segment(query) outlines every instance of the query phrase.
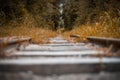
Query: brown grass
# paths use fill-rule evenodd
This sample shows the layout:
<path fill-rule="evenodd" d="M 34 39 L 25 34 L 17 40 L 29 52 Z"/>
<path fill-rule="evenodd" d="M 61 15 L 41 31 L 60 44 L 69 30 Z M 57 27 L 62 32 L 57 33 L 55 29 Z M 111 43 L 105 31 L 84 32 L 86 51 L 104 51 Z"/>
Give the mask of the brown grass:
<path fill-rule="evenodd" d="M 102 26 L 99 24 L 95 24 L 93 25 L 84 25 L 77 27 L 70 31 L 68 31 L 64 33 L 63 34 L 65 38 L 69 39 L 69 37 L 71 34 L 75 34 L 80 35 L 80 36 L 79 40 L 76 41 L 82 41 L 86 40 L 87 35 L 88 36 L 92 36 L 105 37 L 120 38 L 120 27 L 113 27 L 115 26 L 111 27 L 107 26 Z"/>
<path fill-rule="evenodd" d="M 78 26 L 74 26 L 74 29 L 70 31 L 68 31 L 64 33 L 63 34 L 66 39 L 69 39 L 69 37 L 71 34 L 75 34 L 80 35 L 80 38 L 76 40 L 79 41 L 85 41 L 87 36 L 94 36 L 103 37 L 118 38 L 120 39 L 120 17 L 114 17 L 112 16 L 114 15 L 110 13 L 112 12 L 104 12 L 100 17 L 99 22 L 93 23 L 89 23 L 84 25 Z M 120 10 L 118 14 L 120 16 Z"/>
<path fill-rule="evenodd" d="M 22 27 L 14 27 L 16 28 L 10 27 L 6 27 L 2 28 L 1 26 L 0 31 L 1 29 L 0 33 L 0 37 L 5 37 L 20 36 L 31 37 L 35 42 L 40 43 L 47 43 L 49 38 L 51 37 L 55 37 L 56 35 L 56 33 L 51 31 L 52 30 L 37 28 L 39 27 L 32 27 L 28 28 L 30 27 L 26 27 L 22 26 L 24 27 L 20 26 Z"/>
<path fill-rule="evenodd" d="M 24 21 L 19 23 L 15 21 L 12 22 L 4 26 L 0 27 L 0 37 L 5 37 L 20 36 L 31 37 L 33 40 L 34 41 L 38 43 L 48 43 L 48 39 L 51 37 L 55 37 L 57 34 L 57 33 L 49 29 L 42 28 L 38 26 L 37 25 L 34 19 L 29 15 L 27 15 L 24 19 Z"/>
<path fill-rule="evenodd" d="M 15 20 L 10 22 L 10 23 L 3 25 L 5 26 L 0 26 L 0 38 L 4 37 L 8 37 L 6 38 L 10 39 L 15 36 L 16 37 L 18 38 L 22 36 L 23 37 L 31 37 L 33 42 L 40 44 L 48 43 L 49 42 L 49 38 L 57 36 L 57 32 L 50 30 L 50 27 L 49 29 L 45 28 L 43 28 L 40 26 L 38 26 L 34 19 L 34 17 L 33 19 L 30 15 L 26 15 L 23 20 L 23 21 L 18 22 L 18 21 Z M 2 45 L 1 43 L 0 48 L 0 59 L 1 57 L 3 58 L 5 57 L 6 59 L 7 54 L 2 51 L 5 45 Z"/>

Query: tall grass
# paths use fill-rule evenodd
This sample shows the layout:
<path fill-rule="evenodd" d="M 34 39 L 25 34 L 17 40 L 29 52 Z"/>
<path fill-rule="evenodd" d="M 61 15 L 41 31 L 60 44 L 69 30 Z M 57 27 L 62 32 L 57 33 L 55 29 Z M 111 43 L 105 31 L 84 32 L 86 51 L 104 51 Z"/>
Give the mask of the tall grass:
<path fill-rule="evenodd" d="M 38 26 L 34 19 L 31 15 L 27 14 L 27 16 L 26 14 L 23 20 L 23 21 L 18 22 L 16 21 L 12 21 L 8 24 L 4 26 L 0 27 L 0 37 L 5 37 L 18 36 L 22 36 L 31 37 L 35 42 L 40 43 L 48 43 L 48 39 L 51 37 L 55 37 L 57 34 L 57 33 L 49 29 L 40 27 L 41 26 Z"/>
<path fill-rule="evenodd" d="M 119 38 L 120 40 L 120 10 L 119 12 L 119 16 L 117 17 L 113 17 L 110 12 L 104 12 L 104 14 L 100 16 L 100 18 L 99 22 L 86 24 L 81 26 L 75 26 L 73 30 L 69 31 L 68 31 L 64 33 L 63 34 L 65 38 L 69 39 L 69 37 L 71 34 L 75 34 L 80 35 L 80 38 L 76 41 L 85 41 L 87 36 L 93 36 L 106 37 Z"/>

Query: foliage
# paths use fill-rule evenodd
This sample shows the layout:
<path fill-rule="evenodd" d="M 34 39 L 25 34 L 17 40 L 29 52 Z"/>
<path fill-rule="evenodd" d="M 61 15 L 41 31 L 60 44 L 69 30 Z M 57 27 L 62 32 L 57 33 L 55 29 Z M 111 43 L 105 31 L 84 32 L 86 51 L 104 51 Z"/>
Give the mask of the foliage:
<path fill-rule="evenodd" d="M 63 16 L 64 16 L 65 26 L 63 29 L 58 29 L 57 32 L 60 33 L 66 30 L 70 30 L 73 29 L 72 32 L 65 32 L 65 34 L 76 33 L 80 34 L 83 36 L 95 35 L 102 36 L 104 32 L 104 36 L 113 37 L 119 38 L 120 34 L 119 32 L 120 22 L 120 1 L 118 0 L 65 0 L 64 13 Z M 41 28 L 56 30 L 58 25 L 58 21 L 60 16 L 60 14 L 58 10 L 58 5 L 61 0 L 4 0 L 0 0 L 0 36 L 6 36 L 10 35 L 11 36 L 15 34 L 18 34 L 27 33 L 24 28 L 25 26 L 28 30 L 28 26 L 30 29 L 32 33 L 33 32 L 35 31 L 31 30 L 32 29 L 36 29 Z M 12 28 L 14 30 L 22 30 L 26 32 L 19 31 L 18 33 L 14 31 L 11 32 Z M 6 31 L 7 29 L 8 31 L 8 32 Z M 108 31 L 109 33 L 109 34 L 107 33 Z M 12 33 L 15 32 L 14 34 Z M 114 33 L 114 37 L 113 35 Z"/>
<path fill-rule="evenodd" d="M 53 22 L 51 18 L 50 18 L 47 20 L 46 18 L 48 15 L 47 11 L 49 6 L 45 6 L 49 4 L 48 3 L 52 5 L 52 3 L 46 0 L 45 1 L 39 0 L 3 0 L 5 1 L 1 0 L 0 1 L 0 37 L 4 37 L 19 36 L 27 36 L 32 38 L 35 42 L 42 43 L 47 43 L 49 38 L 52 37 L 56 36 L 57 34 L 58 33 L 51 31 L 53 30 L 49 30 L 49 29 L 53 29 L 54 27 L 54 23 L 51 22 Z"/>
<path fill-rule="evenodd" d="M 101 22 L 101 17 L 106 17 L 107 20 L 108 18 L 107 14 L 111 15 L 110 16 L 110 19 L 108 20 L 113 20 L 115 19 L 114 23 L 115 22 L 120 16 L 120 1 L 118 0 L 68 0 L 68 2 L 66 3 L 64 16 L 66 25 L 65 24 L 65 28 L 69 30 L 70 29 L 72 29 L 77 26 L 85 24 L 92 24 Z M 120 26 L 120 25 L 117 25 L 120 23 L 118 20 L 116 25 Z M 108 13 L 106 14 L 103 13 Z"/>
<path fill-rule="evenodd" d="M 68 11 L 65 11 L 65 17 L 66 23 L 65 28 L 69 30 L 69 29 L 73 29 L 71 31 L 67 31 L 64 33 L 63 34 L 65 38 L 69 39 L 70 35 L 73 34 L 80 35 L 80 38 L 76 40 L 79 41 L 85 41 L 87 36 L 96 36 L 105 37 L 120 38 L 120 1 L 118 0 L 72 0 L 72 2 L 69 2 L 65 5 L 69 5 L 64 8 Z"/>
<path fill-rule="evenodd" d="M 12 22 L 20 23 L 24 21 L 24 17 L 25 19 L 27 15 L 30 15 L 35 20 L 34 24 L 35 22 L 35 26 L 39 27 L 46 28 L 54 29 L 56 24 L 58 23 L 54 21 L 56 21 L 55 18 L 56 20 L 56 15 L 58 15 L 58 12 L 56 8 L 55 9 L 57 1 L 58 0 L 0 0 L 0 26 L 2 26 L 8 24 Z"/>

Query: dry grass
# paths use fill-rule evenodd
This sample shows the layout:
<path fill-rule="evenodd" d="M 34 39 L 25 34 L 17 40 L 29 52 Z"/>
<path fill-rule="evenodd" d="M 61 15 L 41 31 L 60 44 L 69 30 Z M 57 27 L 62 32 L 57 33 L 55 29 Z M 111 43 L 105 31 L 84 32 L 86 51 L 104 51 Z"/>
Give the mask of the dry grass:
<path fill-rule="evenodd" d="M 57 33 L 51 30 L 43 28 L 38 27 L 36 23 L 35 24 L 35 20 L 29 15 L 26 15 L 26 16 L 23 22 L 19 23 L 14 21 L 5 26 L 0 27 L 0 37 L 7 37 L 16 36 L 20 36 L 31 37 L 33 40 L 34 41 L 38 43 L 48 43 L 48 39 L 51 37 L 55 37 L 57 34 Z"/>
<path fill-rule="evenodd" d="M 107 26 L 102 26 L 99 24 L 96 24 L 92 25 L 83 25 L 75 28 L 71 31 L 68 31 L 63 34 L 65 38 L 69 39 L 70 34 L 75 34 L 80 35 L 80 39 L 76 41 L 82 41 L 86 40 L 87 35 L 88 36 L 92 36 L 105 37 L 120 38 L 120 27 L 113 27 L 115 26 L 111 27 Z"/>
<path fill-rule="evenodd" d="M 16 36 L 20 36 L 31 37 L 35 42 L 40 43 L 47 43 L 49 38 L 51 37 L 55 37 L 56 35 L 56 33 L 51 31 L 52 30 L 37 28 L 39 27 L 32 27 L 28 28 L 30 27 L 26 27 L 22 26 L 24 27 L 20 26 L 22 27 L 14 27 L 16 28 L 10 27 L 6 27 L 2 28 L 1 26 L 0 31 L 1 29 L 0 33 L 0 37 L 7 37 Z"/>
<path fill-rule="evenodd" d="M 120 15 L 120 11 L 118 10 L 119 13 L 118 14 L 119 16 L 118 17 L 114 17 L 112 16 L 114 15 L 109 12 L 105 12 L 101 15 L 98 23 L 94 23 L 94 24 L 89 23 L 85 25 L 79 26 L 74 26 L 74 29 L 70 31 L 68 31 L 64 33 L 63 34 L 66 39 L 69 39 L 69 37 L 71 34 L 75 34 L 80 35 L 80 38 L 76 40 L 79 41 L 85 41 L 87 36 L 92 36 L 105 37 L 116 38 L 120 38 L 120 17 L 119 18 Z"/>

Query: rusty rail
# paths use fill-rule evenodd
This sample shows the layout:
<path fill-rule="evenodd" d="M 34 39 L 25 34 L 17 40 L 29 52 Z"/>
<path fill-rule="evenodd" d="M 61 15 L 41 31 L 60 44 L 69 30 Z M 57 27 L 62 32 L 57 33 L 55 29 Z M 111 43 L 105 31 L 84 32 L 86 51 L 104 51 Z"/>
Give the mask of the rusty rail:
<path fill-rule="evenodd" d="M 116 47 L 120 47 L 120 39 L 109 38 L 101 37 L 88 36 L 87 39 L 91 42 L 96 43 L 107 46 L 111 45 L 115 45 Z"/>
<path fill-rule="evenodd" d="M 18 43 L 26 41 L 30 41 L 32 39 L 29 37 L 27 38 L 20 38 L 10 39 L 12 40 L 6 39 L 5 41 L 3 40 L 4 41 L 0 40 L 0 45 L 9 45 Z"/>
<path fill-rule="evenodd" d="M 32 41 L 31 40 L 31 38 L 30 37 L 26 38 L 22 37 L 15 37 L 17 38 L 10 39 L 6 38 L 2 40 L 1 38 L 0 43 L 0 57 L 2 57 L 6 56 L 6 49 L 9 49 L 13 48 L 13 45 L 16 50 L 18 48 L 15 46 L 18 46 L 22 44 L 22 43 L 27 41 L 28 42 Z M 9 47 L 10 48 L 8 48 L 8 47 Z"/>

